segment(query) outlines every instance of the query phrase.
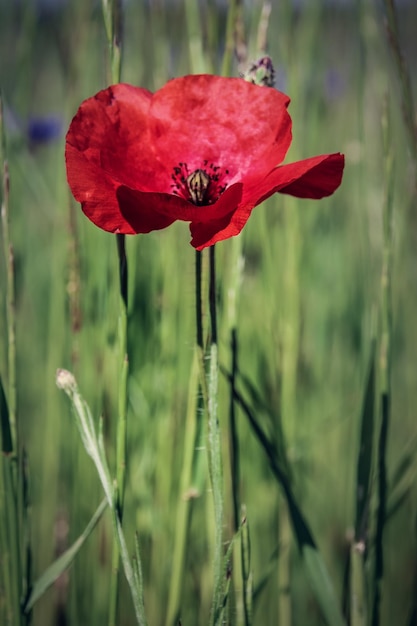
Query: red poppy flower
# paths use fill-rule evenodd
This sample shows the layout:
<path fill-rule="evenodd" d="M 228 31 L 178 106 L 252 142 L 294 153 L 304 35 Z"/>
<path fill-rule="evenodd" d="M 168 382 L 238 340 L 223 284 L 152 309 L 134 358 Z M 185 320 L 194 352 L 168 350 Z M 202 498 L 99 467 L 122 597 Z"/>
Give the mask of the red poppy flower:
<path fill-rule="evenodd" d="M 73 194 L 90 220 L 106 231 L 129 234 L 144 233 L 167 227 L 176 220 L 189 221 L 193 246 L 199 250 L 240 233 L 254 208 L 277 191 L 304 198 L 320 198 L 332 194 L 341 182 L 345 158 L 340 153 L 318 156 L 286 165 L 281 165 L 291 142 L 291 119 L 287 111 L 290 98 L 274 89 L 256 86 L 238 78 L 223 78 L 210 75 L 192 75 L 172 80 L 154 94 L 144 89 L 124 84 L 111 86 L 82 103 L 70 126 L 66 139 L 66 160 L 68 181 Z"/>

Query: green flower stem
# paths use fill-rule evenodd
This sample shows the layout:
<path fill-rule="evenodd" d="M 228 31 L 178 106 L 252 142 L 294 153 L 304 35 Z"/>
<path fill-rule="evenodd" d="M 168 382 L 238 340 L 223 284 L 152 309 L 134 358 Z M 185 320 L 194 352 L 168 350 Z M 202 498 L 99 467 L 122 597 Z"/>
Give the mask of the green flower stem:
<path fill-rule="evenodd" d="M 236 404 L 235 400 L 236 378 L 238 371 L 238 342 L 237 319 L 238 302 L 244 264 L 242 249 L 242 235 L 230 240 L 228 265 L 230 269 L 230 274 L 227 279 L 227 308 L 225 336 L 229 338 L 230 354 L 230 385 L 228 437 L 229 463 L 232 503 L 232 527 L 235 534 L 241 526 L 241 506 L 239 489 L 240 479 L 240 463 L 238 429 L 236 417 Z M 244 594 L 240 599 L 235 588 L 237 623 L 242 623 L 244 604 Z M 243 544 L 241 540 L 240 549 L 240 556 L 235 550 L 234 555 L 234 572 L 242 572 Z"/>
<path fill-rule="evenodd" d="M 223 536 L 224 510 L 223 493 L 223 478 L 220 431 L 218 417 L 218 378 L 219 366 L 218 361 L 217 328 L 216 285 L 215 256 L 215 246 L 210 246 L 209 251 L 209 303 L 211 330 L 211 336 L 209 352 L 208 383 L 208 446 L 209 468 L 213 497 L 215 521 L 214 568 L 214 588 L 211 619 L 212 626 L 216 626 L 221 623 L 222 618 L 224 591 Z"/>
<path fill-rule="evenodd" d="M 123 511 L 125 480 L 126 466 L 126 429 L 127 425 L 128 375 L 127 331 L 127 308 L 128 304 L 127 287 L 127 260 L 125 248 L 125 235 L 117 235 L 117 241 L 120 275 L 120 298 L 119 321 L 118 325 L 119 339 L 120 372 L 119 377 L 118 419 L 117 432 L 117 472 L 116 472 L 118 492 L 118 503 L 120 519 L 122 519 Z"/>
<path fill-rule="evenodd" d="M 196 252 L 196 326 L 197 357 L 200 374 L 200 386 L 208 416 L 208 438 L 207 442 L 209 471 L 213 497 L 215 534 L 214 539 L 214 557 L 213 561 L 214 583 L 210 624 L 215 626 L 221 622 L 224 606 L 224 601 L 226 588 L 225 583 L 223 549 L 223 531 L 224 515 L 221 443 L 217 411 L 218 391 L 218 376 L 217 327 L 216 292 L 215 246 L 209 248 L 209 307 L 211 328 L 209 349 L 206 355 L 204 350 L 202 290 L 203 280 L 203 258 L 200 252 Z"/>

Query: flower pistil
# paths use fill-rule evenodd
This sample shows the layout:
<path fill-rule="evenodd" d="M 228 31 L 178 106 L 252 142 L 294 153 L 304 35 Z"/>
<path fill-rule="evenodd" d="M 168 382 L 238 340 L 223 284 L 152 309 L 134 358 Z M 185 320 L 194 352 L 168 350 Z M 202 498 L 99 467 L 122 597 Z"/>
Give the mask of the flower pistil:
<path fill-rule="evenodd" d="M 204 160 L 203 167 L 194 170 L 190 172 L 187 163 L 181 162 L 173 168 L 173 173 L 171 177 L 173 181 L 171 185 L 172 193 L 181 197 L 191 202 L 197 206 L 202 206 L 214 204 L 227 187 L 224 183 L 224 176 L 229 174 L 229 170 L 223 170 L 221 167 L 209 162 L 208 160 Z"/>

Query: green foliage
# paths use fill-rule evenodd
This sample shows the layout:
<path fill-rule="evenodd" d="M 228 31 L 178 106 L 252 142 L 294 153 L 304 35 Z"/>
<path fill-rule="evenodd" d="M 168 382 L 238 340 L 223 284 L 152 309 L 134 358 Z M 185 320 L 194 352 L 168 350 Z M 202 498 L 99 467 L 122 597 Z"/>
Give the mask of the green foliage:
<path fill-rule="evenodd" d="M 223 459 L 224 507 L 223 540 L 232 546 L 221 564 L 218 604 L 227 623 L 279 625 L 370 624 L 374 597 L 379 589 L 378 623 L 406 625 L 415 610 L 416 550 L 416 480 L 415 361 L 417 334 L 415 179 L 408 103 L 417 78 L 411 62 L 409 79 L 392 64 L 381 15 L 372 3 L 359 1 L 343 7 L 320 1 L 272 3 L 271 16 L 261 15 L 261 2 L 233 3 L 249 66 L 267 51 L 275 63 L 276 85 L 292 97 L 293 139 L 289 160 L 340 150 L 346 154 L 345 180 L 335 196 L 319 202 L 278 197 L 255 209 L 240 239 L 216 245 L 218 280 L 218 356 L 224 374 L 219 380 L 218 411 Z M 41 144 L 27 134 L 31 117 L 60 113 L 65 129 L 81 101 L 104 86 L 110 73 L 119 72 L 120 48 L 114 50 L 110 62 L 102 11 L 92 0 L 69 0 L 64 8 L 48 11 L 28 2 L 0 4 L 0 73 L 10 178 L 7 237 L 14 249 L 14 278 L 11 282 L 7 253 L 0 253 L 0 355 L 2 450 L 0 480 L 0 621 L 15 626 L 19 609 L 32 594 L 32 625 L 66 623 L 92 626 L 107 623 L 114 525 L 105 515 L 72 559 L 103 490 L 95 468 L 83 449 L 66 400 L 54 385 L 55 371 L 62 366 L 74 372 L 93 415 L 101 417 L 95 452 L 109 464 L 105 474 L 108 501 L 114 502 L 111 481 L 117 474 L 117 420 L 121 380 L 119 338 L 119 267 L 115 238 L 93 227 L 68 195 L 63 155 L 64 137 Z M 185 224 L 176 224 L 165 231 L 126 239 L 128 266 L 127 350 L 129 355 L 126 486 L 123 511 L 124 557 L 130 560 L 133 584 L 142 589 L 148 624 L 208 624 L 213 597 L 214 513 L 209 477 L 203 402 L 193 350 L 195 339 L 194 254 Z M 221 2 L 124 2 L 122 80 L 155 90 L 171 76 L 196 71 L 221 71 L 227 21 Z M 395 62 L 414 59 L 416 7 L 404 2 L 389 30 L 396 36 Z M 128 585 L 120 577 L 118 623 L 128 626 L 137 621 Z M 16 399 L 10 362 L 10 311 L 16 327 Z M 231 370 L 230 341 L 233 328 L 238 336 L 238 369 Z M 16 416 L 19 466 L 9 455 L 13 440 L 12 408 Z M 389 422 L 381 441 L 382 394 L 389 397 Z M 235 433 L 229 438 L 230 387 L 235 401 Z M 388 143 L 380 124 L 387 115 L 391 134 Z M 375 569 L 376 537 L 384 567 Z M 27 484 L 23 448 L 27 451 L 31 482 Z M 104 2 L 108 35 L 111 31 L 109 2 Z M 381 290 L 381 278 L 389 275 L 389 289 Z M 230 463 L 230 440 L 239 463 Z M 384 106 L 386 92 L 393 94 L 388 108 Z M 400 97 L 407 105 L 404 125 Z M 246 69 L 233 62 L 233 74 Z M 71 569 L 55 579 L 71 561 Z M 201 316 L 207 326 L 208 309 Z"/>

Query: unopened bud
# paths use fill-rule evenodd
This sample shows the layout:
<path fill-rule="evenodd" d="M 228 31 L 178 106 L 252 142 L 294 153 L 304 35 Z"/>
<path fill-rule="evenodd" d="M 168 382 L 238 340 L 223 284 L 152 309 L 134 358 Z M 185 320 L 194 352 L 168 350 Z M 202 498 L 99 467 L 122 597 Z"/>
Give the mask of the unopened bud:
<path fill-rule="evenodd" d="M 76 388 L 76 382 L 75 378 L 72 373 L 67 370 L 63 369 L 58 369 L 56 373 L 56 383 L 58 388 L 68 393 L 74 392 Z"/>
<path fill-rule="evenodd" d="M 275 81 L 275 72 L 271 58 L 268 56 L 264 56 L 252 64 L 242 77 L 247 81 L 260 86 L 274 87 Z"/>

